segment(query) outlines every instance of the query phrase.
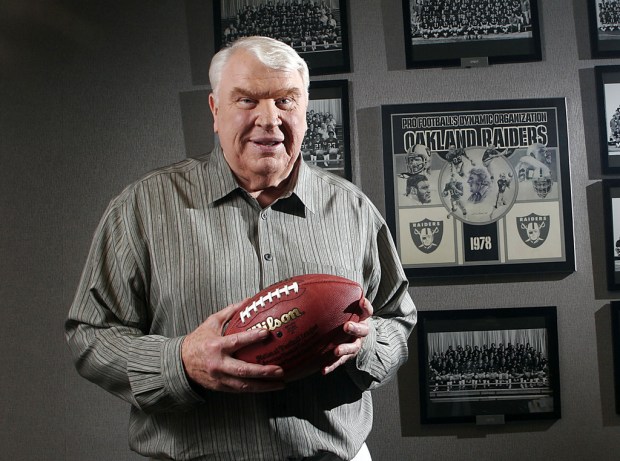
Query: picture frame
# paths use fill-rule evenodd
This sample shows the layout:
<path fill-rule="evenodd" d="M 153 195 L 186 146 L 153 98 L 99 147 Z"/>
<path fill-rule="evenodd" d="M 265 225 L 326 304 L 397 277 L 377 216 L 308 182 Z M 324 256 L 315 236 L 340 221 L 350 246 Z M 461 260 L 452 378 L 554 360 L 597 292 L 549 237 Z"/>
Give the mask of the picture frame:
<path fill-rule="evenodd" d="M 259 35 L 268 36 L 282 41 L 292 46 L 307 63 L 311 76 L 350 72 L 348 13 L 346 0 L 325 0 L 319 3 L 306 0 L 280 0 L 276 3 L 272 0 L 213 0 L 215 47 L 216 52 L 230 42 L 242 36 Z"/>
<path fill-rule="evenodd" d="M 506 422 L 524 420 L 559 419 L 561 415 L 560 381 L 556 306 L 530 307 L 418 311 L 418 340 L 421 424 L 447 423 L 502 424 Z"/>
<path fill-rule="evenodd" d="M 603 202 L 605 233 L 605 247 L 607 274 L 607 290 L 614 291 L 620 290 L 620 179 L 605 179 L 603 182 Z"/>
<path fill-rule="evenodd" d="M 591 58 L 612 58 L 620 56 L 620 29 L 618 26 L 620 19 L 615 17 L 619 15 L 610 6 L 619 6 L 617 0 L 609 0 L 605 1 L 597 0 L 587 0 L 590 38 Z"/>
<path fill-rule="evenodd" d="M 616 408 L 616 413 L 620 415 L 620 301 L 611 301 L 610 306 L 611 310 L 612 330 L 612 345 L 613 349 L 614 371 L 615 394 Z"/>
<path fill-rule="evenodd" d="M 599 137 L 601 161 L 601 172 L 604 174 L 620 174 L 620 65 L 611 65 L 609 66 L 595 66 L 595 72 L 596 92 L 599 132 Z"/>
<path fill-rule="evenodd" d="M 308 126 L 301 148 L 303 160 L 311 164 L 352 181 L 349 117 L 348 80 L 324 80 L 310 82 L 308 106 L 306 116 Z M 334 136 L 330 136 L 333 127 Z"/>
<path fill-rule="evenodd" d="M 386 218 L 406 274 L 410 278 L 470 276 L 556 272 L 573 273 L 575 267 L 568 143 L 565 100 L 561 98 L 388 105 L 382 106 L 383 147 Z"/>
<path fill-rule="evenodd" d="M 518 6 L 513 10 L 512 3 L 504 0 L 495 0 L 495 5 L 482 11 L 473 3 L 454 3 L 454 11 L 447 4 L 438 7 L 438 3 L 426 0 L 402 0 L 406 61 L 406 68 L 443 67 L 457 66 L 472 67 L 511 62 L 538 61 L 542 60 L 539 20 L 537 0 L 520 1 Z"/>

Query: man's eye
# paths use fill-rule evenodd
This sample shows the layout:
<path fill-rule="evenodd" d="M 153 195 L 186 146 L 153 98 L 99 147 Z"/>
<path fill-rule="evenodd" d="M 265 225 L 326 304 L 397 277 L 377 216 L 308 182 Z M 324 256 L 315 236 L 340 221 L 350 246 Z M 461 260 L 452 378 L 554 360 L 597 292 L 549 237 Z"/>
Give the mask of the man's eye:
<path fill-rule="evenodd" d="M 283 98 L 279 100 L 278 99 L 277 106 L 283 110 L 292 110 L 296 108 L 297 107 L 296 100 L 293 98 Z"/>

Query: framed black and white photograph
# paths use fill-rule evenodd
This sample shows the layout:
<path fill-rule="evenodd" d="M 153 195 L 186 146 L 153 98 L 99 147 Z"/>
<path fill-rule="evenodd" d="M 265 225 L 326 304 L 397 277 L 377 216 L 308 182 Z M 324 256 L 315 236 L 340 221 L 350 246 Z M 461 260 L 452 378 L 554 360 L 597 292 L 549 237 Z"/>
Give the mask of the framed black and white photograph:
<path fill-rule="evenodd" d="M 304 161 L 350 180 L 351 180 L 351 162 L 349 124 L 348 80 L 334 80 L 311 82 L 309 100 L 306 117 L 308 127 L 303 142 L 301 150 Z"/>
<path fill-rule="evenodd" d="M 603 200 L 604 212 L 605 234 L 605 248 L 607 267 L 607 285 L 609 290 L 620 290 L 620 179 L 603 180 Z"/>
<path fill-rule="evenodd" d="M 620 301 L 611 301 L 611 308 L 612 330 L 612 341 L 614 365 L 614 376 L 615 392 L 616 410 L 617 414 L 620 414 Z"/>
<path fill-rule="evenodd" d="M 216 51 L 239 37 L 258 35 L 266 36 L 277 39 L 292 46 L 308 64 L 311 75 L 320 75 L 350 72 L 347 15 L 347 0 L 214 0 L 214 26 Z"/>
<path fill-rule="evenodd" d="M 507 421 L 538 419 L 559 419 L 561 414 L 560 383 L 556 311 L 554 307 L 472 309 L 418 312 L 418 348 L 420 368 L 420 395 L 421 423 L 456 423 L 501 424 Z"/>
<path fill-rule="evenodd" d="M 479 0 L 468 2 L 457 0 L 402 0 L 403 11 L 406 60 L 407 68 L 461 66 L 468 67 L 500 63 L 542 60 L 537 0 Z"/>
<path fill-rule="evenodd" d="M 406 275 L 411 278 L 425 277 L 554 272 L 571 272 L 575 269 L 567 129 L 564 98 L 393 105 L 382 106 L 386 211 L 386 218 L 393 235 Z"/>
<path fill-rule="evenodd" d="M 611 58 L 620 56 L 620 0 L 587 0 L 589 13 L 591 54 L 593 58 Z"/>
<path fill-rule="evenodd" d="M 620 66 L 615 65 L 613 66 L 595 66 L 595 72 L 598 116 L 599 130 L 599 135 L 601 154 L 601 171 L 605 174 L 616 174 L 620 173 Z"/>

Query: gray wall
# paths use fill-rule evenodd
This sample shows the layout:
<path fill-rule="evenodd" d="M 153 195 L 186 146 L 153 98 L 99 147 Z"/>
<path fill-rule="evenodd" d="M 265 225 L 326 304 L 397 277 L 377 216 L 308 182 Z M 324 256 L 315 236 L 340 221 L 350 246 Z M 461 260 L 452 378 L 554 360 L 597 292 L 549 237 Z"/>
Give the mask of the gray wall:
<path fill-rule="evenodd" d="M 65 0 L 13 0 L 0 3 L 0 300 L 1 376 L 0 458 L 10 460 L 139 460 L 127 447 L 127 406 L 76 375 L 63 339 L 62 327 L 97 222 L 107 202 L 129 182 L 151 169 L 206 150 L 212 145 L 211 122 L 205 105 L 208 88 L 191 78 L 205 74 L 205 59 L 213 50 L 209 1 Z M 585 2 L 581 0 L 541 0 L 543 62 L 497 65 L 486 68 L 405 70 L 400 0 L 350 0 L 352 73 L 317 78 L 350 80 L 354 181 L 383 209 L 383 183 L 374 173 L 382 170 L 379 105 L 391 103 L 551 97 L 566 97 L 568 111 L 577 269 L 571 276 L 515 279 L 420 283 L 410 289 L 419 309 L 557 305 L 562 393 L 562 418 L 556 422 L 511 424 L 501 427 L 419 426 L 415 359 L 402 370 L 399 379 L 376 392 L 375 426 L 368 442 L 376 461 L 422 459 L 615 459 L 620 451 L 620 418 L 614 411 L 608 299 L 618 296 L 605 290 L 600 174 L 592 67 L 597 64 L 615 64 L 617 60 L 594 61 L 589 58 Z"/>

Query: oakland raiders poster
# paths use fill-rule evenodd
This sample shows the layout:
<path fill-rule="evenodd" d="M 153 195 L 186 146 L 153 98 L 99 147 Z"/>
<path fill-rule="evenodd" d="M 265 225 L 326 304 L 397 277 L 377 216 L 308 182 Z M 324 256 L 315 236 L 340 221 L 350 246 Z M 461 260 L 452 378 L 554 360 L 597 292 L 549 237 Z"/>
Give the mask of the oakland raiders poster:
<path fill-rule="evenodd" d="M 387 221 L 394 237 L 405 272 L 411 277 L 449 276 L 475 274 L 540 272 L 572 272 L 575 266 L 573 242 L 567 131 L 564 98 L 549 99 L 397 105 L 382 106 Z"/>

